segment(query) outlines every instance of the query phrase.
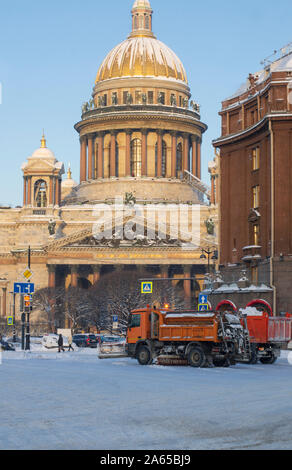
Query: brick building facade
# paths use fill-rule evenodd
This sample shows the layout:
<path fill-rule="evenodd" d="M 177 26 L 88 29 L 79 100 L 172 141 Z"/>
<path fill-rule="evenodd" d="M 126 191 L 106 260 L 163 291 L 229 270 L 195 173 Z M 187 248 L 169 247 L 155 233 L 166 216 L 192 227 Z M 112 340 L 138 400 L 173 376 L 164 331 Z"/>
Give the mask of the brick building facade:
<path fill-rule="evenodd" d="M 270 285 L 274 290 L 273 309 L 278 312 L 292 311 L 292 295 L 290 287 L 292 282 L 292 108 L 292 52 L 291 48 L 281 52 L 280 56 L 258 73 L 249 75 L 246 83 L 231 97 L 223 101 L 221 110 L 222 130 L 221 137 L 213 142 L 214 147 L 220 149 L 220 263 L 227 279 L 236 276 L 243 266 L 247 268 L 251 282 L 258 285 L 262 283 Z"/>

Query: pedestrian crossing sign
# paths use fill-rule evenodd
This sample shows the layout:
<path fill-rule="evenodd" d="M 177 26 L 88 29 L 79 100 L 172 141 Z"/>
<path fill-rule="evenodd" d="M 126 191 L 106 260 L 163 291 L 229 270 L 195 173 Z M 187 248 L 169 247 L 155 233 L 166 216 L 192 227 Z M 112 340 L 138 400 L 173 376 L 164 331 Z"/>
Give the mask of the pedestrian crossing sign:
<path fill-rule="evenodd" d="M 199 304 L 199 312 L 209 311 L 209 304 Z"/>
<path fill-rule="evenodd" d="M 9 326 L 13 326 L 13 318 L 14 317 L 10 316 L 8 317 L 7 318 L 7 325 Z"/>
<path fill-rule="evenodd" d="M 153 290 L 153 282 L 142 282 L 141 291 L 142 294 L 152 294 Z"/>

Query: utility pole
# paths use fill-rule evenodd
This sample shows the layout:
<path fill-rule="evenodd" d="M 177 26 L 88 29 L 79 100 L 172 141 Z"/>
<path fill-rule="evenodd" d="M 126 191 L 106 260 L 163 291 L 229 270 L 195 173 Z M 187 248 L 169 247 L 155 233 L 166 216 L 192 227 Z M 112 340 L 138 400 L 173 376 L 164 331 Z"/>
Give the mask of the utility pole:
<path fill-rule="evenodd" d="M 26 333 L 25 350 L 30 350 L 30 306 L 28 307 L 25 306 L 26 318 Z M 30 270 L 31 266 L 31 249 L 29 245 L 28 250 L 28 267 Z M 30 280 L 27 282 L 30 283 Z"/>

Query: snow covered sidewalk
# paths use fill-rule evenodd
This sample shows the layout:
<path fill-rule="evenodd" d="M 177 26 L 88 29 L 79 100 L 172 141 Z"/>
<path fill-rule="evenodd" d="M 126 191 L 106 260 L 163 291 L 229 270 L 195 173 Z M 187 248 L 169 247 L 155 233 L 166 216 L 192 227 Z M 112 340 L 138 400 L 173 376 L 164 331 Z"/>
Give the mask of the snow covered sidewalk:
<path fill-rule="evenodd" d="M 291 449 L 292 445 L 292 368 L 287 359 L 287 353 L 274 365 L 238 365 L 230 368 L 200 369 L 181 367 L 139 366 L 135 360 L 126 359 L 97 360 L 97 350 L 82 350 L 75 353 L 62 353 L 39 351 L 28 353 L 3 353 L 0 369 L 0 449 L 168 449 L 182 450 L 195 449 Z"/>

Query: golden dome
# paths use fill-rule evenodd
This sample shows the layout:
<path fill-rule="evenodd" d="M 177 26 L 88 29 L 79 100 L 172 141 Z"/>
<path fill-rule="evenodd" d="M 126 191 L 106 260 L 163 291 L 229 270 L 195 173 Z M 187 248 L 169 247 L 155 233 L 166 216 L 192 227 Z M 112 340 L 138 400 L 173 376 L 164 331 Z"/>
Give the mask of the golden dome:
<path fill-rule="evenodd" d="M 108 55 L 102 64 L 98 72 L 96 79 L 96 83 L 101 81 L 115 78 L 132 77 L 159 77 L 178 80 L 187 83 L 187 78 L 185 70 L 182 63 L 173 51 L 160 41 L 154 38 L 141 36 L 130 38 L 115 47 Z"/>
<path fill-rule="evenodd" d="M 99 69 L 96 79 L 96 83 L 106 80 L 127 77 L 156 77 L 177 80 L 187 83 L 187 78 L 185 70 L 182 63 L 175 53 L 170 48 L 160 41 L 156 39 L 152 31 L 152 12 L 150 4 L 148 0 L 135 0 L 132 12 L 133 23 L 132 24 L 132 32 L 129 38 L 114 48 L 107 56 Z"/>

